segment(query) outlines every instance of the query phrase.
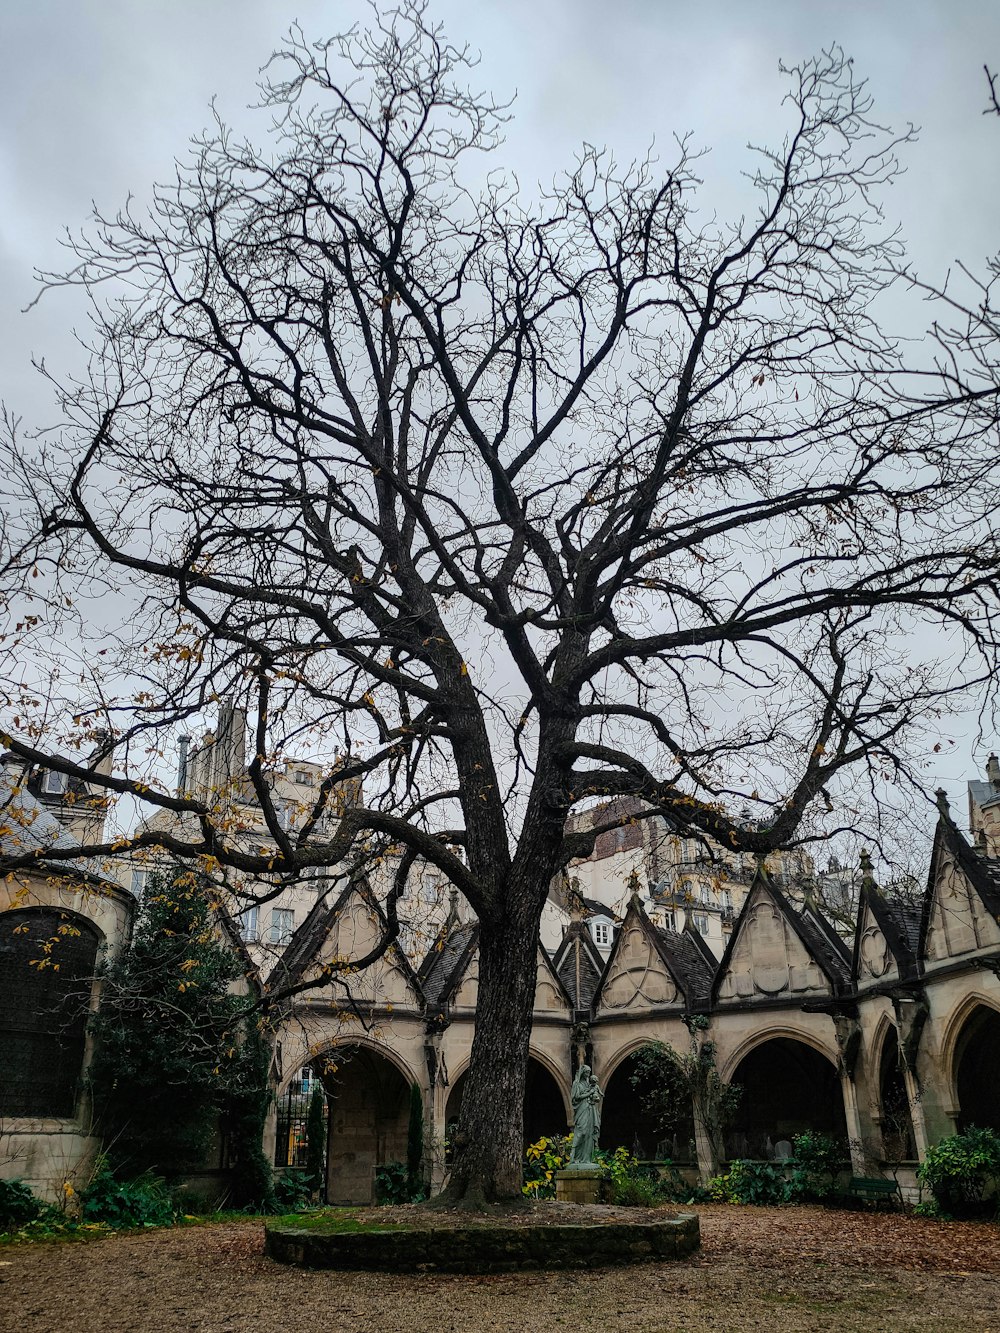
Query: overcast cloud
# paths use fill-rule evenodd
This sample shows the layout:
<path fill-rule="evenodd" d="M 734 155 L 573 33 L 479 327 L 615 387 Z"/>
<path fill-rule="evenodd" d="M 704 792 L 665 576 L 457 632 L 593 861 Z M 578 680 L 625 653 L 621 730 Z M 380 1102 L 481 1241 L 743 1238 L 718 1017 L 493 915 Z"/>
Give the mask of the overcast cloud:
<path fill-rule="evenodd" d="M 786 130 L 778 61 L 794 62 L 838 41 L 870 83 L 879 120 L 901 130 L 909 121 L 921 127 L 919 142 L 906 154 L 907 172 L 888 201 L 916 264 L 926 277 L 939 280 L 959 256 L 977 269 L 1000 245 L 1000 120 L 983 116 L 987 92 L 983 63 L 1000 69 L 1000 0 L 701 0 L 615 0 L 431 0 L 453 40 L 465 40 L 482 51 L 481 84 L 502 97 L 517 92 L 516 114 L 501 161 L 527 182 L 552 178 L 584 140 L 608 146 L 624 160 L 640 154 L 654 137 L 669 159 L 672 135 L 687 131 L 712 152 L 703 165 L 707 200 L 722 212 L 740 211 L 747 141 L 776 142 Z M 36 295 L 32 269 L 59 267 L 59 232 L 84 224 L 92 201 L 112 213 L 131 193 L 143 199 L 152 181 L 167 176 L 190 136 L 207 124 L 213 95 L 226 120 L 261 138 L 266 118 L 248 113 L 258 69 L 295 18 L 309 36 L 322 36 L 364 19 L 368 6 L 354 0 L 8 0 L 0 20 L 0 396 L 32 426 L 53 419 L 52 398 L 30 366 L 32 354 L 64 372 L 77 363 L 70 329 L 85 316 L 72 294 L 51 294 L 26 315 L 19 312 Z M 998 738 L 973 750 L 975 727 L 971 718 L 950 767 L 937 775 L 964 805 L 964 782 Z"/>

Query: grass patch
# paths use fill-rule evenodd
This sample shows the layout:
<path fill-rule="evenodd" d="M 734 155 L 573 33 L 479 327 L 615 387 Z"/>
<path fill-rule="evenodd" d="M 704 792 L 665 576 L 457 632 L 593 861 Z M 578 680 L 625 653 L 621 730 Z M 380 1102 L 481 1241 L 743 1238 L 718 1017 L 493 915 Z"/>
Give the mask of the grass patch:
<path fill-rule="evenodd" d="M 370 1233 L 375 1234 L 406 1229 L 403 1224 L 384 1222 L 364 1222 L 357 1219 L 354 1209 L 326 1208 L 308 1212 L 269 1217 L 264 1220 L 268 1228 L 304 1230 L 321 1234 Z"/>

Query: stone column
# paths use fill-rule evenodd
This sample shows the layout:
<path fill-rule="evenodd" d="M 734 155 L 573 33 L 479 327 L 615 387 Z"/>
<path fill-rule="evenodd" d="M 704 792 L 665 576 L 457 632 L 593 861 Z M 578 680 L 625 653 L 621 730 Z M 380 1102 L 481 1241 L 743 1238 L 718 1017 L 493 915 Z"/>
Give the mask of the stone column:
<path fill-rule="evenodd" d="M 842 1073 L 840 1079 L 848 1137 L 852 1171 L 855 1176 L 867 1176 L 863 1128 L 858 1104 L 857 1091 L 854 1081 L 846 1073 Z"/>

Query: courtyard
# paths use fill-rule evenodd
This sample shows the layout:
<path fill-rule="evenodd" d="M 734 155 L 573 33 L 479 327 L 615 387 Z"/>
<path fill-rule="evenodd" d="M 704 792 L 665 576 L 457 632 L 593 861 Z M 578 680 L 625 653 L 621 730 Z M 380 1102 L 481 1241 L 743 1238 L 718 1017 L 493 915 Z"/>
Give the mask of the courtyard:
<path fill-rule="evenodd" d="M 410 1333 L 449 1333 L 460 1330 L 631 1329 L 683 1333 L 705 1330 L 947 1330 L 951 1333 L 980 1333 L 1000 1329 L 1000 1228 L 993 1224 L 945 1223 L 884 1213 L 843 1212 L 814 1207 L 754 1208 L 700 1206 L 703 1248 L 690 1262 L 567 1274 L 536 1273 L 486 1276 L 344 1274 L 302 1271 L 271 1263 L 262 1254 L 262 1226 L 258 1219 L 114 1236 L 90 1242 L 13 1245 L 0 1250 L 0 1330 L 4 1333 L 96 1333 L 106 1331 L 233 1333 L 318 1328 L 329 1331 L 401 1328 Z"/>

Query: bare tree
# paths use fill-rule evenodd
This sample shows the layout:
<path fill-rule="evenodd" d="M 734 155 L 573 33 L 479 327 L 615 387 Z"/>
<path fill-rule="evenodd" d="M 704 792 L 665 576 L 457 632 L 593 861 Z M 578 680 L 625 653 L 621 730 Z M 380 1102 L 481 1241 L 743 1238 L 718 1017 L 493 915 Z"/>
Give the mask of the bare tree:
<path fill-rule="evenodd" d="M 522 1105 L 541 910 L 553 876 L 601 831 L 564 833 L 568 813 L 593 798 L 632 794 L 680 828 L 754 855 L 857 822 L 859 805 L 909 780 L 943 710 L 984 685 L 996 667 L 998 555 L 988 522 L 996 487 L 995 388 L 907 365 L 877 320 L 903 256 L 878 207 L 901 141 L 872 121 L 870 99 L 838 49 L 786 71 L 789 134 L 780 148 L 755 150 L 756 211 L 727 226 L 697 216 L 697 154 L 681 139 L 669 167 L 652 156 L 626 167 L 588 146 L 568 174 L 534 198 L 484 156 L 499 146 L 507 109 L 463 86 L 469 61 L 410 0 L 371 27 L 312 46 L 294 29 L 262 88 L 275 128 L 266 151 L 236 140 L 220 122 L 143 216 L 132 207 L 73 241 L 73 268 L 47 281 L 83 286 L 96 311 L 89 377 L 61 387 L 64 429 L 17 445 L 28 516 L 9 530 L 9 567 L 31 561 L 51 636 L 56 605 L 88 593 L 129 597 L 120 627 L 102 626 L 100 721 L 115 732 L 119 774 L 103 784 L 177 814 L 179 827 L 124 839 L 280 882 L 369 846 L 404 848 L 389 906 L 419 857 L 450 877 L 480 919 L 480 1003 L 448 1197 L 471 1202 L 520 1194 Z M 220 698 L 240 698 L 253 715 L 250 776 L 274 846 L 264 856 L 240 841 L 218 804 L 158 788 L 147 769 L 182 724 Z M 270 802 L 267 766 L 308 737 L 312 750 L 341 750 L 306 819 L 284 830 Z M 329 793 L 348 779 L 363 781 L 364 797 L 322 828 Z M 44 764 L 51 749 L 9 720 L 10 744 L 23 759 Z"/>

